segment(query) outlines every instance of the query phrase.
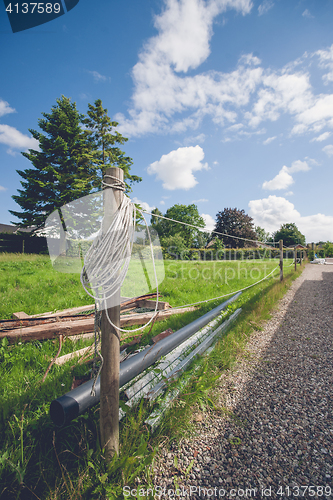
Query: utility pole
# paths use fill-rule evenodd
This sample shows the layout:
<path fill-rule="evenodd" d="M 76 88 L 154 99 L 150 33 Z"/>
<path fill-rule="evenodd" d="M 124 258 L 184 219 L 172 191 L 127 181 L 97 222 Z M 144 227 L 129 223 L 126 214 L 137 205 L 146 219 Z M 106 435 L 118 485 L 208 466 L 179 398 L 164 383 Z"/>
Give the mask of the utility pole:
<path fill-rule="evenodd" d="M 283 279 L 283 240 L 280 239 L 279 242 L 280 260 L 280 281 L 284 280 Z"/>
<path fill-rule="evenodd" d="M 108 320 L 105 309 L 103 310 L 101 321 L 101 352 L 103 359 L 103 365 L 100 377 L 100 425 L 101 447 L 105 449 L 105 456 L 107 461 L 110 461 L 115 453 L 119 456 L 119 365 L 120 343 L 119 330 L 113 327 Z M 110 226 L 114 215 L 118 209 L 123 199 L 123 191 L 112 187 L 117 182 L 114 178 L 123 181 L 124 174 L 123 170 L 117 167 L 106 169 L 104 180 L 109 186 L 105 188 L 103 192 L 104 216 L 102 226 L 102 231 L 104 235 Z M 107 310 L 109 318 L 116 327 L 120 328 L 120 290 L 107 301 Z"/>

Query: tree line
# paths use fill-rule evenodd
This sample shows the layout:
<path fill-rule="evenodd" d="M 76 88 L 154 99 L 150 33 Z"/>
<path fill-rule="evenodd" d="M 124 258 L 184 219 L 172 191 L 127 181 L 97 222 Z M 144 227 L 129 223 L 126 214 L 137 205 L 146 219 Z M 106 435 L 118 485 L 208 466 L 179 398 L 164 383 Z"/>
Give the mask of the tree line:
<path fill-rule="evenodd" d="M 32 163 L 33 167 L 17 171 L 21 178 L 21 188 L 13 198 L 23 211 L 9 211 L 20 220 L 19 227 L 32 227 L 36 230 L 43 226 L 47 218 L 52 212 L 73 201 L 101 189 L 103 176 L 108 167 L 115 166 L 123 169 L 127 194 L 131 191 L 133 183 L 141 182 L 142 178 L 130 172 L 133 160 L 125 154 L 120 147 L 128 140 L 116 130 L 118 123 L 111 120 L 100 99 L 88 105 L 87 115 L 79 113 L 75 102 L 62 95 L 52 107 L 50 113 L 42 113 L 42 118 L 37 121 L 41 131 L 28 129 L 39 144 L 39 150 L 30 149 L 22 154 Z M 255 242 L 268 243 L 282 239 L 285 246 L 300 244 L 305 245 L 305 238 L 294 223 L 284 224 L 272 236 L 262 228 L 254 225 L 253 220 L 245 211 L 234 208 L 225 208 L 216 214 L 215 234 L 204 231 L 205 223 L 195 204 L 185 205 L 177 204 L 169 208 L 164 215 L 156 207 L 152 212 L 151 225 L 157 232 L 164 250 L 173 246 L 177 253 L 185 255 L 191 248 L 196 249 L 211 247 L 217 250 L 225 248 L 240 248 L 257 246 Z M 180 224 L 172 221 L 179 221 L 188 225 Z"/>

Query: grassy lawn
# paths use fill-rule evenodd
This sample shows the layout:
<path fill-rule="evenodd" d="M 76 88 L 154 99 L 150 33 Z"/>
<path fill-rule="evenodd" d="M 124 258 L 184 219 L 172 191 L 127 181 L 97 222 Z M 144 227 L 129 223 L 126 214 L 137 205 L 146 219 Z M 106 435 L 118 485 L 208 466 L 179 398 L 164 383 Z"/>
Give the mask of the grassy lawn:
<path fill-rule="evenodd" d="M 90 304 L 94 301 L 84 290 L 80 282 L 79 274 L 62 273 L 54 269 L 48 256 L 40 255 L 0 254 L 0 273 L 1 277 L 0 288 L 0 319 L 10 319 L 13 312 L 23 311 L 29 314 L 36 314 Z M 165 278 L 158 290 L 163 294 L 163 300 L 168 301 L 174 307 L 213 298 L 222 295 L 227 294 L 250 285 L 265 277 L 278 265 L 278 260 L 226 261 L 164 261 Z M 140 293 L 133 293 L 133 281 L 137 281 L 136 269 L 132 269 L 133 280 L 126 280 L 121 295 L 132 297 Z M 146 285 L 141 291 L 145 293 L 150 291 Z M 135 267 L 141 267 L 140 263 L 134 262 Z"/>
<path fill-rule="evenodd" d="M 192 396 L 183 396 L 167 417 L 155 435 L 151 436 L 143 422 L 151 410 L 143 403 L 121 422 L 121 455 L 107 468 L 99 447 L 99 420 L 98 407 L 93 408 L 63 429 L 55 429 L 48 415 L 50 402 L 70 389 L 74 375 L 83 375 L 88 368 L 80 366 L 71 367 L 74 362 L 61 366 L 53 366 L 44 383 L 40 382 L 44 373 L 58 349 L 58 342 L 51 340 L 9 345 L 4 339 L 0 345 L 0 374 L 2 382 L 0 392 L 0 499 L 29 498 L 51 499 L 106 498 L 120 498 L 122 485 L 132 484 L 137 476 L 144 476 L 149 483 L 148 470 L 157 446 L 162 440 L 175 438 L 175 429 L 179 434 L 190 428 L 190 416 L 198 401 L 209 406 L 214 377 L 230 366 L 244 344 L 253 327 L 268 317 L 277 300 L 284 294 L 292 280 L 298 275 L 289 261 L 285 263 L 285 280 L 281 285 L 278 279 L 279 271 L 275 271 L 274 276 L 245 291 L 229 311 L 242 307 L 243 313 L 235 326 L 221 341 L 210 357 L 209 368 L 204 363 L 187 392 Z M 83 290 L 78 275 L 59 273 L 53 269 L 48 256 L 0 254 L 0 319 L 8 319 L 16 310 L 34 314 L 88 304 L 93 301 Z M 277 259 L 271 261 L 235 261 L 212 262 L 164 261 L 165 278 L 160 287 L 162 298 L 174 307 L 224 295 L 246 287 L 262 279 L 279 265 Z M 155 324 L 151 332 L 142 338 L 145 344 L 149 337 L 170 327 L 175 331 L 225 300 L 221 299 L 202 304 L 197 311 L 176 316 Z M 62 349 L 62 355 L 87 344 L 81 341 L 75 344 L 67 338 Z M 121 294 L 131 296 L 130 289 Z"/>

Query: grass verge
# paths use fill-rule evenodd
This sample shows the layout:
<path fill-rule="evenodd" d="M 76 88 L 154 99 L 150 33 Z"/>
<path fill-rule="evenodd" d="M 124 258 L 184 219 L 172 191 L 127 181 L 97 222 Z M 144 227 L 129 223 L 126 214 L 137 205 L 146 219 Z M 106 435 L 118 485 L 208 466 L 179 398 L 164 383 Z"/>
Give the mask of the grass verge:
<path fill-rule="evenodd" d="M 138 477 L 149 486 L 151 482 L 151 465 L 158 449 L 162 444 L 167 445 L 190 431 L 193 408 L 200 406 L 203 411 L 214 410 L 214 400 L 213 391 L 216 378 L 226 369 L 230 368 L 242 351 L 249 335 L 268 317 L 275 305 L 301 271 L 294 273 L 292 267 L 286 269 L 284 282 L 265 281 L 246 291 L 236 303 L 229 307 L 230 312 L 241 305 L 243 312 L 235 327 L 222 338 L 210 356 L 209 363 L 202 364 L 184 394 L 180 396 L 156 433 L 152 435 L 144 422 L 152 410 L 144 401 L 139 407 L 129 412 L 125 420 L 121 422 L 120 443 L 121 455 L 107 465 L 99 445 L 99 416 L 98 407 L 92 409 L 64 428 L 56 429 L 50 421 L 48 411 L 51 400 L 68 391 L 72 382 L 73 375 L 81 375 L 84 368 L 76 366 L 73 371 L 70 364 L 59 367 L 54 366 L 43 385 L 40 381 L 50 360 L 55 354 L 58 346 L 54 341 L 36 342 L 8 347 L 4 341 L 0 348 L 2 386 L 0 392 L 0 446 L 0 498 L 11 500 L 15 498 L 66 499 L 86 499 L 121 498 L 123 485 L 135 485 Z M 183 298 L 184 287 L 188 284 L 187 298 L 192 301 L 216 290 L 216 285 L 227 285 L 224 272 L 220 281 L 214 284 L 206 281 L 201 286 L 193 287 L 194 280 L 189 282 L 189 275 L 165 282 L 165 293 L 169 293 L 170 302 Z M 156 323 L 150 335 L 155 335 L 167 327 L 177 329 L 214 307 L 220 300 L 205 305 L 193 314 L 171 318 L 166 322 Z M 69 339 L 65 344 L 63 353 L 72 351 L 72 343 Z M 33 264 L 32 256 L 27 256 L 29 267 Z M 249 271 L 254 263 L 245 263 Z M 210 269 L 213 264 L 205 263 L 206 269 Z M 229 269 L 238 263 L 228 263 Z M 41 275 L 36 286 L 41 286 Z M 46 310 L 53 310 L 47 303 Z M 64 281 L 58 283 L 64 287 Z"/>

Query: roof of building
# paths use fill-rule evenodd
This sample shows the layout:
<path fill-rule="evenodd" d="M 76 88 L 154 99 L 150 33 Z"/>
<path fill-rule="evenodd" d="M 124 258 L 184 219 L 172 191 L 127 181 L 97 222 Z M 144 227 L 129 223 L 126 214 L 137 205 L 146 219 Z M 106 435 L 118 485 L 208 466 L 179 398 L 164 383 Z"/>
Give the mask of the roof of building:
<path fill-rule="evenodd" d="M 33 229 L 34 228 L 19 228 L 19 227 L 14 225 L 2 224 L 0 222 L 0 233 L 4 233 L 15 234 L 18 232 L 30 233 Z"/>

